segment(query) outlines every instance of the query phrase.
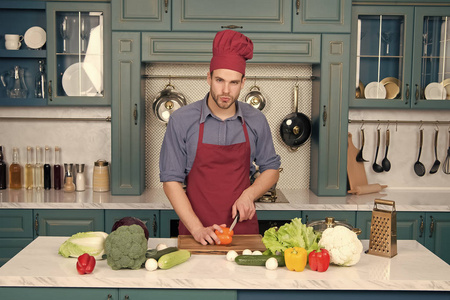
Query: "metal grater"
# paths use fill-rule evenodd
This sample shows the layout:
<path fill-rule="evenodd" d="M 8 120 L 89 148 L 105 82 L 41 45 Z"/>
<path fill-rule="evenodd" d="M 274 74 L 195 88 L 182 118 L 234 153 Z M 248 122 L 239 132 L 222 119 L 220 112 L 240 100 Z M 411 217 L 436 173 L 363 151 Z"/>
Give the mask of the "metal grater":
<path fill-rule="evenodd" d="M 397 225 L 395 203 L 394 201 L 388 200 L 375 199 L 371 222 L 371 229 L 368 254 L 370 254 L 388 257 L 394 257 L 397 253 Z M 393 207 L 391 210 L 383 210 L 378 208 L 377 204 Z"/>

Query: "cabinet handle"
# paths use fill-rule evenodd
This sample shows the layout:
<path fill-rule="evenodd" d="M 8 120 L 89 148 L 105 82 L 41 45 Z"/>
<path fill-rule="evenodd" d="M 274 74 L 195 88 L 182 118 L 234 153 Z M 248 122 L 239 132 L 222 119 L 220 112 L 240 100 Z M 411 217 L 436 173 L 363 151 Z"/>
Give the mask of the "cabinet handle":
<path fill-rule="evenodd" d="M 297 0 L 296 3 L 296 15 L 299 15 L 300 7 L 300 0 Z"/>
<path fill-rule="evenodd" d="M 420 216 L 421 222 L 420 220 L 419 233 L 420 231 L 419 237 L 422 237 L 423 236 L 424 228 L 424 220 L 422 216 Z"/>
<path fill-rule="evenodd" d="M 417 105 L 419 97 L 419 89 L 418 84 L 415 84 L 415 90 L 416 88 L 415 93 L 415 103 L 413 104 Z"/>
<path fill-rule="evenodd" d="M 39 236 L 38 230 L 39 228 L 39 223 L 38 219 L 39 215 L 37 212 L 35 219 L 34 227 L 36 235 L 37 236 Z"/>
<path fill-rule="evenodd" d="M 306 215 L 306 225 L 308 222 L 308 215 Z"/>
<path fill-rule="evenodd" d="M 158 229 L 156 218 L 156 214 L 154 214 L 154 216 L 152 217 L 154 217 L 152 225 L 153 229 L 153 234 L 155 238 L 157 235 L 157 227 Z"/>
<path fill-rule="evenodd" d="M 166 13 L 168 13 L 168 0 L 164 0 L 165 12 Z"/>
<path fill-rule="evenodd" d="M 128 300 L 129 298 L 128 294 L 127 296 L 126 294 L 124 297 L 125 300 Z"/>
<path fill-rule="evenodd" d="M 49 80 L 48 86 L 48 90 L 49 100 L 52 101 L 52 80 Z"/>
<path fill-rule="evenodd" d="M 110 294 L 108 294 L 107 299 L 108 300 L 112 299 L 112 295 Z"/>
<path fill-rule="evenodd" d="M 326 105 L 324 105 L 323 110 L 323 127 L 327 126 L 326 125 L 327 117 L 327 112 Z"/>
<path fill-rule="evenodd" d="M 221 28 L 234 29 L 243 29 L 243 26 L 233 25 L 227 25 L 225 26 L 221 26 Z"/>
<path fill-rule="evenodd" d="M 405 97 L 406 95 L 406 100 L 405 104 L 408 104 L 409 103 L 410 93 L 410 89 L 409 84 L 406 84 L 406 93 Z"/>
<path fill-rule="evenodd" d="M 135 107 L 133 112 L 133 116 L 135 123 L 135 125 L 137 125 L 138 113 L 137 108 L 137 104 L 135 104 Z"/>
<path fill-rule="evenodd" d="M 433 234 L 435 223 L 434 225 L 434 220 L 432 216 L 430 216 L 431 221 L 430 228 L 430 233 L 429 237 L 431 238 Z"/>

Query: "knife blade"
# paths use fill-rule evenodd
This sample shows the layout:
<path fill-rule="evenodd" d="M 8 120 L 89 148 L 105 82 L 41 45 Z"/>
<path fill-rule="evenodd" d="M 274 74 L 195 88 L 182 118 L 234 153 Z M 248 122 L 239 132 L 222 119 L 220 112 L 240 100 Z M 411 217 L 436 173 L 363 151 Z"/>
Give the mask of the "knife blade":
<path fill-rule="evenodd" d="M 239 211 L 238 211 L 230 227 L 229 231 L 233 230 L 233 229 L 237 223 L 239 219 L 240 216 Z"/>

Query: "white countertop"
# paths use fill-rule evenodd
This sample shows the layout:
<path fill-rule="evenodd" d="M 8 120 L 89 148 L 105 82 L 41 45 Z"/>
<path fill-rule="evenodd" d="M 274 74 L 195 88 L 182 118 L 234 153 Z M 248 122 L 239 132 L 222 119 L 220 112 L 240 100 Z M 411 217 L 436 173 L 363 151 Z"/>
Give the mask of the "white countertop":
<path fill-rule="evenodd" d="M 450 212 L 450 189 L 415 189 L 403 190 L 387 188 L 380 193 L 376 193 L 364 195 L 348 195 L 344 197 L 319 197 L 309 190 L 305 189 L 286 189 L 280 190 L 290 203 L 256 203 L 257 210 L 327 210 L 372 211 L 374 199 L 385 199 L 395 201 L 397 211 L 435 211 Z M 139 196 L 113 196 L 108 192 L 94 192 L 90 189 L 80 192 L 66 193 L 62 191 L 48 190 L 0 190 L 0 209 L 157 209 L 162 210 L 173 209 L 162 189 L 149 189 Z"/>
<path fill-rule="evenodd" d="M 363 253 L 359 263 L 351 267 L 342 267 L 331 265 L 327 271 L 323 273 L 312 271 L 308 267 L 302 272 L 293 272 L 282 266 L 275 270 L 268 270 L 263 267 L 243 266 L 227 261 L 224 255 L 193 255 L 187 262 L 167 270 L 158 270 L 151 272 L 144 269 L 136 270 L 112 270 L 105 260 L 98 261 L 93 273 L 88 275 L 79 275 L 76 270 L 76 259 L 63 257 L 57 254 L 59 247 L 68 237 L 39 237 L 0 269 L 0 286 L 31 287 L 71 287 L 94 288 L 151 288 L 184 289 L 292 289 L 325 290 L 401 290 L 450 291 L 450 266 L 416 241 L 398 240 L 398 255 L 392 258 L 380 257 Z M 154 247 L 162 241 L 169 245 L 176 245 L 178 239 L 149 239 L 149 247 Z M 363 241 L 364 249 L 367 249 L 368 241 Z"/>

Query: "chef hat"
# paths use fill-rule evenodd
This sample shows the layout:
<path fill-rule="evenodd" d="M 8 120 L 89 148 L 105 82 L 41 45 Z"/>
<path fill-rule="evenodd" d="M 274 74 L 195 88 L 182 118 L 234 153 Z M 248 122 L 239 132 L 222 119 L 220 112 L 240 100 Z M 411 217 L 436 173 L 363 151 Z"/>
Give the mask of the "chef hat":
<path fill-rule="evenodd" d="M 253 58 L 253 43 L 248 37 L 238 32 L 231 30 L 225 30 L 217 33 L 213 42 L 213 56 L 210 63 L 210 72 L 216 69 L 228 69 L 236 71 L 242 74 L 245 74 L 246 60 Z"/>

